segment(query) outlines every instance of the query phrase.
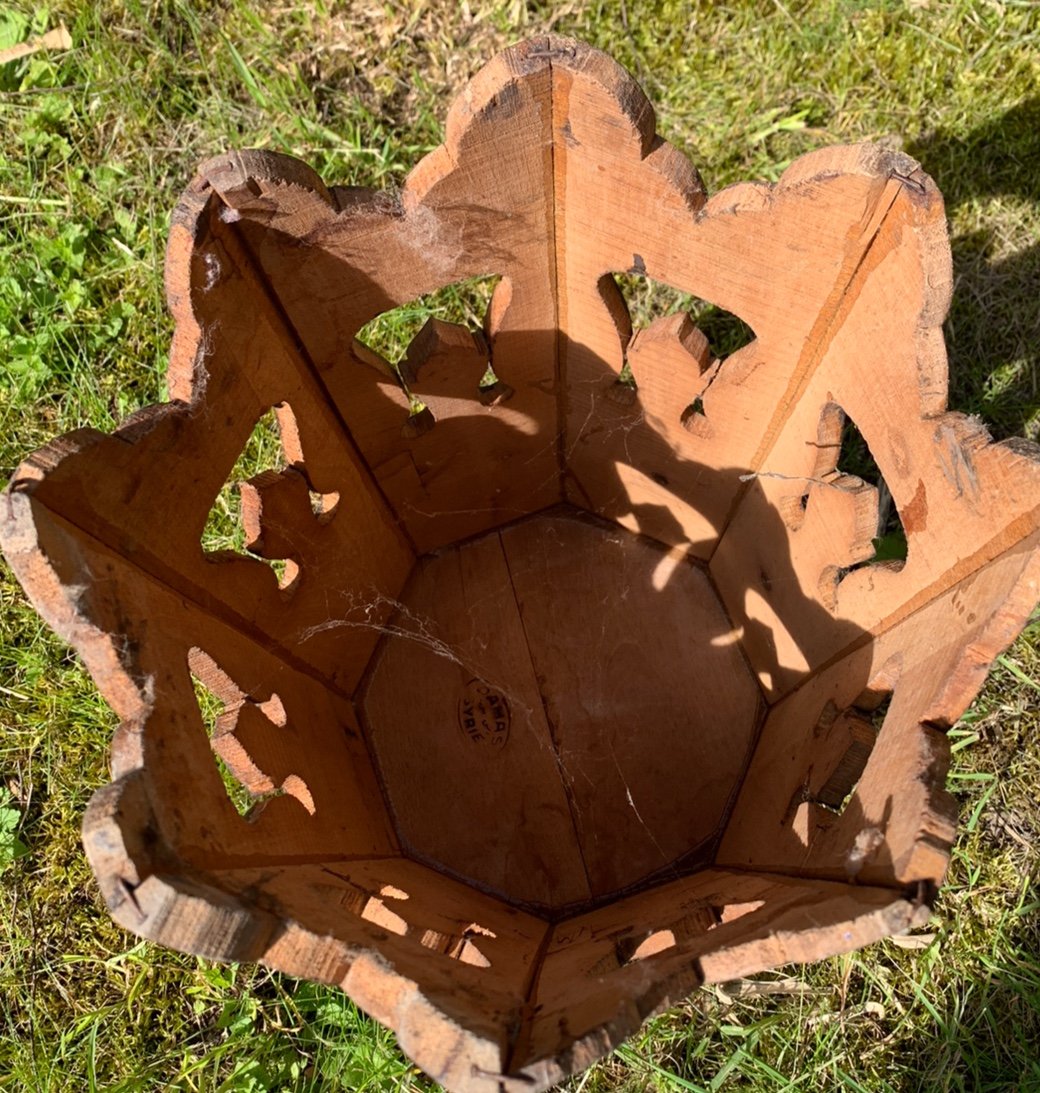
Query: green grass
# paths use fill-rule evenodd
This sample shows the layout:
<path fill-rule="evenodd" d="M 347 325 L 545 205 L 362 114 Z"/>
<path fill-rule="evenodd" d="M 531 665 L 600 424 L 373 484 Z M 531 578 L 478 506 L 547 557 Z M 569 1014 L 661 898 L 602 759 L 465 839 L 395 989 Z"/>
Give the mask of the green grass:
<path fill-rule="evenodd" d="M 774 178 L 797 155 L 838 140 L 881 139 L 920 158 L 946 195 L 957 277 L 949 324 L 953 406 L 984 415 L 997 436 L 1040 436 L 1040 9 L 1029 3 L 683 3 L 667 1 L 429 4 L 280 4 L 75 1 L 45 9 L 23 4 L 0 7 L 0 48 L 66 21 L 74 48 L 0 67 L 0 473 L 59 431 L 87 424 L 107 430 L 130 411 L 165 397 L 163 375 L 171 330 L 161 290 L 161 259 L 170 209 L 199 161 L 228 147 L 265 146 L 301 155 L 333 182 L 394 187 L 438 138 L 450 96 L 497 48 L 549 27 L 606 48 L 639 77 L 658 107 L 660 131 L 695 161 L 711 191 L 742 178 Z M 251 968 L 221 967 L 139 943 L 110 923 L 79 847 L 78 824 L 91 792 L 106 781 L 106 751 L 115 721 L 76 659 L 40 623 L 6 568 L 0 572 L 0 1090 L 387 1090 L 432 1088 L 398 1053 L 391 1038 L 336 992 Z M 750 985 L 703 992 L 650 1024 L 609 1059 L 566 1085 L 571 1090 L 707 1090 L 1040 1091 L 1040 624 L 1034 624 L 999 663 L 975 706 L 955 730 L 951 787 L 961 803 L 962 831 L 933 925 L 919 949 L 887 943 Z M 479 318 L 465 293 L 407 317 Z M 231 493 L 215 516 L 212 545 L 237 546 Z M 379 336 L 398 357 L 409 333 L 393 321 Z M 273 458 L 261 435 L 250 474 Z"/>
<path fill-rule="evenodd" d="M 481 329 L 494 287 L 499 279 L 498 275 L 482 278 L 475 278 L 448 286 L 377 316 L 364 325 L 358 332 L 357 338 L 396 368 L 404 358 L 410 343 L 430 318 L 465 324 L 476 330 Z"/>

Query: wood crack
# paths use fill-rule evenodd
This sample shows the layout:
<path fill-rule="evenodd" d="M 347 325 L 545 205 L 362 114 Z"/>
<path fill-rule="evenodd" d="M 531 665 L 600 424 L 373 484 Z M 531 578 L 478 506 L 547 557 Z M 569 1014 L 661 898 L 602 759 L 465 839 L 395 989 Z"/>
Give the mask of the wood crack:
<path fill-rule="evenodd" d="M 541 703 L 550 745 L 569 810 L 577 853 L 583 869 L 587 886 L 591 897 L 594 892 L 581 838 L 577 805 L 562 757 L 556 730 L 551 714 L 549 704 L 543 690 L 543 683 L 537 671 L 523 610 L 512 573 L 508 551 L 501 535 L 496 535 L 500 547 L 527 656 L 531 674 Z"/>
<path fill-rule="evenodd" d="M 555 135 L 557 99 L 556 92 L 556 72 L 553 66 L 551 40 L 546 38 L 544 53 L 548 60 L 550 99 L 548 145 L 550 165 L 549 176 L 549 237 L 548 244 L 552 257 L 552 282 L 550 289 L 553 306 L 554 328 L 554 369 L 557 411 L 555 449 L 559 480 L 559 496 L 561 501 L 566 501 L 566 482 L 568 474 L 566 443 L 568 412 L 568 401 L 564 372 L 563 337 L 561 333 L 561 294 L 560 287 L 562 283 L 559 241 L 562 236 L 557 223 L 563 212 L 557 206 L 557 171 L 561 168 Z"/>
<path fill-rule="evenodd" d="M 889 180 L 871 211 L 868 221 L 875 223 L 866 242 L 851 260 L 845 262 L 829 298 L 806 340 L 806 348 L 798 362 L 786 389 L 755 453 L 746 474 L 742 476 L 728 511 L 719 528 L 714 546 L 708 558 L 710 564 L 741 507 L 752 481 L 757 477 L 797 405 L 854 305 L 858 292 L 854 292 L 869 257 L 881 235 L 897 199 L 903 191 L 898 181 Z"/>

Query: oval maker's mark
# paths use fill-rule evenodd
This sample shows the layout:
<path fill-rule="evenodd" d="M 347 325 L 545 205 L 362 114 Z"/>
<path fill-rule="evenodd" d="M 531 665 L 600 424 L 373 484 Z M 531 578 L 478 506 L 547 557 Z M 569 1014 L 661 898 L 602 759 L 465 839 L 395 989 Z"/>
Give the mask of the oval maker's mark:
<path fill-rule="evenodd" d="M 504 747 L 508 739 L 510 724 L 510 714 L 506 698 L 478 677 L 468 681 L 458 703 L 458 717 L 460 729 L 472 742 L 495 747 Z"/>

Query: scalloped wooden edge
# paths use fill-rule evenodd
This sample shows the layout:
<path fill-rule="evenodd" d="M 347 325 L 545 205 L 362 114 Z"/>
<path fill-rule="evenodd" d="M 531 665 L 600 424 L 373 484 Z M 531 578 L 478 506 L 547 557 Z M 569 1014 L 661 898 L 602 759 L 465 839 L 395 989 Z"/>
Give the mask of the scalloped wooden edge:
<path fill-rule="evenodd" d="M 537 1093 L 609 1053 L 654 1014 L 664 1010 L 701 985 L 723 982 L 790 962 L 805 963 L 855 949 L 926 923 L 930 914 L 927 891 L 921 888 L 911 895 L 897 890 L 804 882 L 804 897 L 792 878 L 775 877 L 793 890 L 778 914 L 741 938 L 736 922 L 727 927 L 727 946 L 685 957 L 680 949 L 653 958 L 664 970 L 653 977 L 633 967 L 626 981 L 631 994 L 619 999 L 611 1016 L 576 1036 L 568 1050 L 530 1061 L 516 1057 L 523 1044 L 495 1044 L 446 1015 L 420 984 L 398 970 L 376 949 L 349 946 L 222 888 L 215 878 L 185 870 L 164 846 L 153 821 L 144 771 L 133 771 L 94 793 L 83 821 L 83 843 L 107 907 L 115 921 L 138 936 L 176 950 L 218 960 L 255 961 L 286 973 L 340 986 L 366 1011 L 395 1030 L 402 1049 L 436 1081 L 460 1093 Z M 555 929 L 575 929 L 566 920 Z M 599 911 L 583 917 L 593 923 Z M 726 869 L 714 872 L 725 881 Z"/>

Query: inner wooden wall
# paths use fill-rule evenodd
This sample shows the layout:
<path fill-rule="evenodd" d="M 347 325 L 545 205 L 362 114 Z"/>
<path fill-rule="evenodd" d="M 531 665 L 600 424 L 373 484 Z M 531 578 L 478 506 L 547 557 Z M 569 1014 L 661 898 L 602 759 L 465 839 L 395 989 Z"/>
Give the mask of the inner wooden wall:
<path fill-rule="evenodd" d="M 551 75 L 534 41 L 495 59 L 477 76 L 449 113 L 445 144 L 422 161 L 410 175 L 399 197 L 360 189 L 328 191 L 289 157 L 257 154 L 223 157 L 204 166 L 201 176 L 226 202 L 224 218 L 248 251 L 259 276 L 283 312 L 335 411 L 348 429 L 394 515 L 419 554 L 450 544 L 560 501 L 556 375 L 556 304 L 552 214 Z M 445 323 L 434 324 L 413 347 L 401 373 L 409 389 L 432 413 L 433 427 L 416 433 L 408 429 L 409 399 L 388 362 L 354 341 L 361 326 L 381 313 L 465 278 L 502 274 L 487 320 L 486 339 Z M 490 360 L 509 397 L 489 400 L 478 388 Z"/>

